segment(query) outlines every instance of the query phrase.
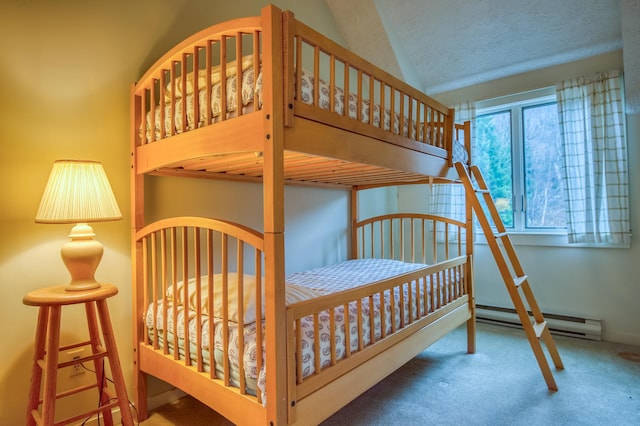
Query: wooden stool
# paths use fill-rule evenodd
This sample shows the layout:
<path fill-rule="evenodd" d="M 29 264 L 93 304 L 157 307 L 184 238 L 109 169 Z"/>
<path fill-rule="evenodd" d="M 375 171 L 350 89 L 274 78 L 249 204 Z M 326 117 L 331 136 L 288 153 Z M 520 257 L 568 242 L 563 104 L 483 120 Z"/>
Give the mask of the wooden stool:
<path fill-rule="evenodd" d="M 56 399 L 65 397 L 96 388 L 100 396 L 100 406 L 96 409 L 66 419 L 55 424 L 57 426 L 79 421 L 95 414 L 102 413 L 105 425 L 113 426 L 112 409 L 119 406 L 123 426 L 133 425 L 133 421 L 120 364 L 106 299 L 118 293 L 117 288 L 110 284 L 102 284 L 100 288 L 81 291 L 65 291 L 65 286 L 50 287 L 30 292 L 23 299 L 24 305 L 39 306 L 35 343 L 35 348 L 26 425 L 54 426 Z M 63 305 L 71 305 L 85 303 L 90 340 L 70 345 L 59 347 L 61 309 Z M 93 384 L 82 386 L 57 394 L 57 369 L 88 361 L 93 361 L 97 382 Z M 71 361 L 58 363 L 59 351 L 66 351 L 84 346 L 91 346 L 91 354 Z M 108 359 L 116 394 L 108 389 L 103 360 L 104 356 Z M 96 307 L 105 344 L 101 344 L 96 315 Z M 44 388 L 41 400 L 40 393 L 44 374 Z M 42 403 L 42 411 L 37 409 Z"/>

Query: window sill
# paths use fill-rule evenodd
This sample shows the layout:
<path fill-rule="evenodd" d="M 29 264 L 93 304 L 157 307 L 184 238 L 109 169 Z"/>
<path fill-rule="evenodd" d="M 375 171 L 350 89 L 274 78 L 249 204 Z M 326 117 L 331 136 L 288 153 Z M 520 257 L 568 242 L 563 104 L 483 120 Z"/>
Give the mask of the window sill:
<path fill-rule="evenodd" d="M 579 244 L 568 244 L 567 235 L 563 233 L 535 233 L 513 232 L 509 232 L 512 243 L 516 246 L 538 246 L 555 247 L 578 248 L 629 248 L 629 245 L 621 244 L 616 245 L 612 244 L 604 245 L 606 244 L 581 243 Z M 475 236 L 475 244 L 488 244 L 484 234 L 478 231 Z"/>

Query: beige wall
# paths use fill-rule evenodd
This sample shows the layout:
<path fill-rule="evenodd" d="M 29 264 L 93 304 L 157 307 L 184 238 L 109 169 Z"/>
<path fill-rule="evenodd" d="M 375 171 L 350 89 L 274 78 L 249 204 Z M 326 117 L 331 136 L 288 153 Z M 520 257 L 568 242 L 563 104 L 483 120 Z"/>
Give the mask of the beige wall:
<path fill-rule="evenodd" d="M 91 159 L 103 162 L 124 216 L 123 221 L 95 224 L 96 237 L 105 245 L 105 254 L 96 275 L 100 281 L 116 283 L 121 291 L 109 303 L 125 377 L 131 377 L 132 358 L 131 353 L 129 174 L 129 87 L 161 54 L 185 37 L 207 26 L 231 18 L 258 14 L 266 0 L 224 2 L 200 0 L 122 0 L 106 2 L 78 0 L 44 1 L 9 1 L 0 2 L 0 148 L 0 266 L 0 336 L 2 343 L 0 354 L 0 423 L 10 425 L 24 424 L 37 310 L 22 304 L 22 297 L 30 290 L 67 282 L 68 274 L 59 257 L 59 248 L 65 241 L 71 226 L 34 224 L 34 217 L 52 162 L 62 158 Z M 272 2 L 284 9 L 293 10 L 298 18 L 340 42 L 340 38 L 323 0 L 281 0 Z M 63 311 L 62 343 L 73 342 L 86 333 L 81 310 L 70 307 Z M 309 197 L 306 192 L 293 190 L 291 197 L 291 215 L 299 213 L 305 203 L 295 203 L 296 197 Z M 336 209 L 347 205 L 346 195 L 330 196 L 321 191 L 318 202 L 332 200 L 338 203 Z M 73 384 L 63 372 L 60 379 L 63 386 Z M 74 403 L 93 408 L 93 399 Z M 215 6 L 223 3 L 225 10 L 216 10 Z"/>

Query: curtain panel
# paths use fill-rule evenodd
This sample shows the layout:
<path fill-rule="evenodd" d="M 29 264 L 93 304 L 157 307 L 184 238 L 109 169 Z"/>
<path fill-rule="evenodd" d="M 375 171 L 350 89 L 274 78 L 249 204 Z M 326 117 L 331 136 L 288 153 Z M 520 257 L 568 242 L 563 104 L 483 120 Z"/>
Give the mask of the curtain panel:
<path fill-rule="evenodd" d="M 431 206 L 433 214 L 448 217 L 463 222 L 466 220 L 466 205 L 464 187 L 460 184 L 433 184 L 431 187 Z M 467 121 L 471 123 L 471 145 L 473 153 L 475 146 L 475 127 L 476 109 L 474 103 L 469 101 L 449 106 L 455 109 L 455 122 L 461 124 Z M 438 241 L 444 241 L 445 237 L 445 232 L 444 227 L 440 224 L 441 229 L 436 229 Z M 457 233 L 451 231 L 448 235 L 449 242 L 457 239 Z"/>
<path fill-rule="evenodd" d="M 560 130 L 563 139 L 564 159 L 563 168 L 567 217 L 567 230 L 569 243 L 583 243 L 607 246 L 630 246 L 630 238 L 627 150 L 626 144 L 622 73 L 616 70 L 568 80 L 558 83 L 556 87 Z"/>

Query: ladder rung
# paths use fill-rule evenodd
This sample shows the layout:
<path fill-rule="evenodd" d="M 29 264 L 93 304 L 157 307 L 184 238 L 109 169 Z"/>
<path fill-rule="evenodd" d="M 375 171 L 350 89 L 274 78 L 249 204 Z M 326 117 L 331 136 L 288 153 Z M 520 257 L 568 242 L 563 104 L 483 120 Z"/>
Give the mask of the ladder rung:
<path fill-rule="evenodd" d="M 498 239 L 499 238 L 507 237 L 509 234 L 509 233 L 505 231 L 506 232 L 502 232 L 494 234 L 494 238 Z"/>
<path fill-rule="evenodd" d="M 42 425 L 43 421 L 39 411 L 35 409 L 31 411 L 31 415 L 37 425 Z"/>
<path fill-rule="evenodd" d="M 96 414 L 101 413 L 111 412 L 111 410 L 119 405 L 118 400 L 101 406 L 97 408 L 87 412 L 73 416 L 59 422 L 55 423 L 55 426 L 61 426 L 66 425 L 91 417 Z"/>
<path fill-rule="evenodd" d="M 56 394 L 55 396 L 56 400 L 59 399 L 63 398 L 82 392 L 89 390 L 93 388 L 99 388 L 99 384 L 97 382 L 91 384 L 85 385 L 64 391 Z M 41 397 L 39 400 L 39 404 L 43 404 L 43 400 Z M 111 394 L 108 396 L 112 397 Z"/>
<path fill-rule="evenodd" d="M 535 323 L 534 321 L 533 325 L 532 323 L 534 331 L 537 338 L 540 338 L 546 329 L 548 325 L 546 321 L 541 321 L 543 322 Z"/>
<path fill-rule="evenodd" d="M 93 388 L 97 388 L 99 387 L 99 383 L 92 383 L 94 384 L 90 384 L 77 387 L 61 392 L 56 395 L 56 399 L 64 398 L 65 397 L 79 393 L 89 390 Z"/>
<path fill-rule="evenodd" d="M 491 191 L 488 189 L 475 189 L 475 192 L 482 194 L 490 194 Z"/>
<path fill-rule="evenodd" d="M 90 345 L 92 343 L 91 340 L 87 340 L 89 341 L 84 341 L 75 343 L 68 345 L 62 346 L 59 348 L 59 352 L 63 352 L 67 351 L 71 349 L 77 348 Z"/>
<path fill-rule="evenodd" d="M 57 364 L 57 369 L 60 369 L 74 365 L 83 363 L 89 361 L 91 361 L 102 358 L 107 356 L 107 351 L 101 347 L 97 347 L 97 352 L 81 358 L 73 359 L 69 361 L 62 362 Z M 39 358 L 36 363 L 39 367 L 44 371 L 46 367 L 46 362 L 44 358 Z"/>
<path fill-rule="evenodd" d="M 110 400 L 115 399 L 116 399 L 117 396 L 106 386 L 106 383 L 105 386 L 102 388 L 102 392 L 106 394 L 109 398 Z"/>
<path fill-rule="evenodd" d="M 62 368 L 89 361 L 93 361 L 107 356 L 107 351 L 100 346 L 97 348 L 95 353 L 79 358 L 64 362 L 58 364 L 58 368 Z"/>
<path fill-rule="evenodd" d="M 516 287 L 520 287 L 528 278 L 525 274 L 524 276 L 516 277 L 514 279 L 514 284 Z"/>

